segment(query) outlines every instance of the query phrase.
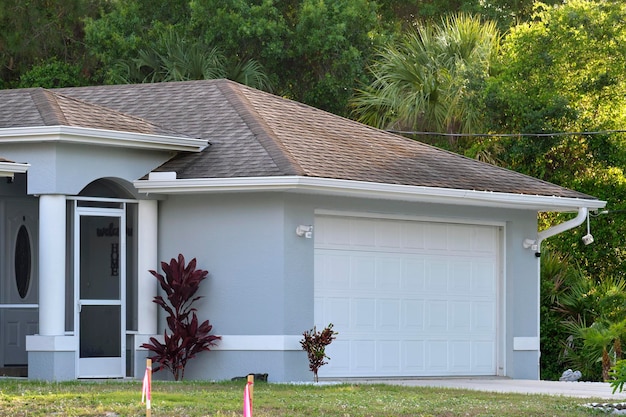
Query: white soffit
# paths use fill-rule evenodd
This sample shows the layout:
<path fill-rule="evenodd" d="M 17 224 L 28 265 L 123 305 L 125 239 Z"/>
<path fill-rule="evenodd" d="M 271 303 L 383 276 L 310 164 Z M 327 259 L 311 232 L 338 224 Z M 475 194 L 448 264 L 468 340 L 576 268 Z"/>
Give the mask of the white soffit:
<path fill-rule="evenodd" d="M 580 207 L 586 207 L 592 210 L 605 207 L 606 202 L 601 200 L 570 198 L 554 196 L 529 195 L 483 191 L 389 184 L 295 176 L 278 176 L 274 177 L 257 177 L 157 180 L 138 180 L 133 183 L 140 193 L 178 194 L 265 191 L 288 191 L 301 193 L 345 196 L 403 201 L 504 208 L 543 211 L 572 211 Z"/>
<path fill-rule="evenodd" d="M 136 148 L 158 150 L 200 152 L 209 145 L 207 140 L 190 138 L 127 132 L 68 126 L 46 126 L 44 127 L 25 127 L 0 129 L 0 144 L 19 143 L 40 143 L 45 142 L 72 143 L 130 148 Z"/>

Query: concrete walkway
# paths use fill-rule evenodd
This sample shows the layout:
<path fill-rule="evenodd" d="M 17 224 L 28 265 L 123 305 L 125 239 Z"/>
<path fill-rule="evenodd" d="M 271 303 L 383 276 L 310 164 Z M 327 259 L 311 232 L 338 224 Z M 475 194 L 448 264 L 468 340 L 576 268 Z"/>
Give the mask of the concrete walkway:
<path fill-rule="evenodd" d="M 435 378 L 413 379 L 357 379 L 343 382 L 359 383 L 381 383 L 408 386 L 439 387 L 444 388 L 465 389 L 491 392 L 557 395 L 573 397 L 605 399 L 609 402 L 626 402 L 626 392 L 612 394 L 612 388 L 609 383 L 591 382 L 569 382 L 551 381 L 517 380 L 507 378 L 491 377 L 483 377 L 471 378 Z"/>

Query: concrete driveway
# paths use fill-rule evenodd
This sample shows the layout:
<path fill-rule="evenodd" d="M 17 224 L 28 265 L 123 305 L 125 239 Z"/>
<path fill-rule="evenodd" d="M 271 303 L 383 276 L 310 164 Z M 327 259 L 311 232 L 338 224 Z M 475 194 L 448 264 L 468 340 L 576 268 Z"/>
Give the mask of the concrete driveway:
<path fill-rule="evenodd" d="M 362 379 L 352 380 L 348 382 L 375 383 L 380 383 L 410 386 L 434 387 L 475 390 L 491 392 L 556 395 L 585 398 L 595 398 L 609 400 L 614 403 L 626 401 L 626 392 L 612 394 L 611 384 L 596 382 L 570 382 L 550 381 L 518 380 L 496 377 L 479 377 L 469 378 L 431 378 L 409 379 Z"/>

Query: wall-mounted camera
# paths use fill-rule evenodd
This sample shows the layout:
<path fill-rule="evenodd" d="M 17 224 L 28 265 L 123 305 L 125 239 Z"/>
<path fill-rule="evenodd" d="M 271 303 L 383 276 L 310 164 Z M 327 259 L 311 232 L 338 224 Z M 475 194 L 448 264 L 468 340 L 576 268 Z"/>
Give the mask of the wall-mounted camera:
<path fill-rule="evenodd" d="M 588 245 L 594 242 L 594 240 L 593 236 L 589 233 L 582 237 L 582 242 L 583 240 L 584 245 Z"/>

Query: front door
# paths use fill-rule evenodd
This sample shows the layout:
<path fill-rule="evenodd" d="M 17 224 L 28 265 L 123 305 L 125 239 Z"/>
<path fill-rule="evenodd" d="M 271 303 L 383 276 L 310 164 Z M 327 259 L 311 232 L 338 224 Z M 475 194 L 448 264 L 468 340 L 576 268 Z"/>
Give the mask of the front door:
<path fill-rule="evenodd" d="M 37 199 L 25 199 L 23 200 L 11 200 L 3 202 L 5 217 L 5 229 L 3 238 L 5 247 L 4 256 L 6 261 L 2 266 L 2 276 L 0 280 L 0 328 L 2 329 L 0 339 L 0 366 L 23 366 L 27 364 L 27 353 L 25 347 L 25 336 L 36 334 L 38 330 L 38 313 L 37 309 L 38 295 L 37 263 Z"/>
<path fill-rule="evenodd" d="M 75 283 L 76 311 L 74 328 L 79 342 L 77 370 L 79 378 L 122 378 L 125 373 L 125 297 L 126 241 L 126 229 L 124 209 L 117 209 L 86 207 L 77 207 L 75 221 L 76 242 L 75 249 Z"/>

